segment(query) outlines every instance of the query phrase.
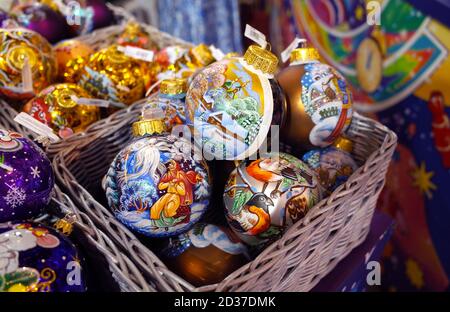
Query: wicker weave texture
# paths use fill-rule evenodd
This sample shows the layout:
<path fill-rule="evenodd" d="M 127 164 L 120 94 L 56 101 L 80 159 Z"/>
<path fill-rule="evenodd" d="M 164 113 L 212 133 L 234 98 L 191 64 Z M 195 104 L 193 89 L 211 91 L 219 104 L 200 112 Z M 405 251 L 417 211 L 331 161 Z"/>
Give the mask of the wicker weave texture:
<path fill-rule="evenodd" d="M 309 291 L 348 254 L 366 238 L 378 197 L 384 185 L 386 172 L 397 142 L 396 134 L 377 122 L 356 114 L 348 134 L 354 143 L 354 157 L 361 166 L 347 182 L 309 211 L 306 217 L 295 224 L 277 241 L 264 250 L 257 258 L 233 273 L 220 283 L 199 288 L 194 287 L 168 270 L 162 262 L 113 216 L 110 211 L 94 198 L 100 198 L 101 191 L 100 183 L 114 157 L 127 143 L 131 138 L 130 129 L 131 123 L 138 118 L 143 103 L 137 103 L 126 109 L 121 111 L 90 128 L 85 135 L 74 137 L 74 141 L 57 154 L 54 159 L 58 180 L 66 187 L 68 192 L 86 214 L 90 216 L 94 222 L 121 246 L 140 268 L 143 276 L 160 291 Z"/>

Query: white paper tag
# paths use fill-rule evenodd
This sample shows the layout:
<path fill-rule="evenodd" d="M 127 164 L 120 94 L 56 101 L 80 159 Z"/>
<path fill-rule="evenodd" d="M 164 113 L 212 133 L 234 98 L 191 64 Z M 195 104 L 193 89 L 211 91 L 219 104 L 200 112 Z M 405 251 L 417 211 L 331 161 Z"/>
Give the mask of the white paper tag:
<path fill-rule="evenodd" d="M 295 38 L 289 45 L 281 54 L 281 59 L 283 63 L 287 61 L 289 59 L 292 52 L 292 51 L 298 47 L 300 43 L 302 43 L 306 42 L 306 39 L 300 38 Z"/>
<path fill-rule="evenodd" d="M 154 53 L 153 51 L 140 48 L 136 47 L 128 46 L 124 47 L 119 45 L 118 49 L 126 55 L 132 58 L 148 62 L 153 62 L 154 58 Z"/>
<path fill-rule="evenodd" d="M 266 37 L 263 33 L 258 30 L 247 24 L 245 30 L 244 36 L 248 38 L 253 41 L 259 45 L 264 49 L 266 48 L 267 44 Z"/>
<path fill-rule="evenodd" d="M 44 124 L 35 119 L 31 116 L 26 113 L 22 112 L 21 111 L 14 119 L 14 121 L 18 123 L 32 131 L 41 136 L 47 137 L 49 138 L 51 142 L 59 142 L 60 138 L 53 132 L 53 130 Z"/>
<path fill-rule="evenodd" d="M 23 92 L 33 92 L 33 84 L 31 68 L 28 58 L 27 57 L 24 61 L 24 65 L 22 69 L 22 85 Z"/>
<path fill-rule="evenodd" d="M 210 45 L 210 47 L 209 47 L 211 51 L 213 56 L 216 60 L 216 61 L 220 61 L 221 60 L 225 57 L 225 53 L 218 48 L 217 49 L 214 45 Z"/>
<path fill-rule="evenodd" d="M 0 9 L 2 9 L 4 11 L 9 12 L 11 8 L 11 6 L 14 0 L 1 0 L 0 3 Z"/>
<path fill-rule="evenodd" d="M 84 105 L 93 106 L 102 107 L 106 108 L 110 106 L 110 102 L 106 100 L 99 99 L 85 98 L 79 98 L 74 95 L 72 95 L 71 98 L 73 101 L 80 105 Z"/>
<path fill-rule="evenodd" d="M 125 92 L 129 92 L 131 91 L 128 87 L 121 85 L 117 85 L 116 88 L 120 90 Z"/>
<path fill-rule="evenodd" d="M 0 164 L 0 168 L 1 168 L 9 172 L 12 172 L 13 170 L 13 168 L 5 164 L 1 163 Z"/>

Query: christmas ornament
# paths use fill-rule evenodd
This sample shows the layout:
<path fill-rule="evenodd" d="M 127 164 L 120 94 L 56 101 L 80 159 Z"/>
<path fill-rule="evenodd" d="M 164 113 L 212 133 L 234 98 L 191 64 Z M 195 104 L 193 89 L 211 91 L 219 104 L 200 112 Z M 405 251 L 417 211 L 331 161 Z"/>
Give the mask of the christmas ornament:
<path fill-rule="evenodd" d="M 332 144 L 334 145 L 323 149 L 315 149 L 306 153 L 303 157 L 303 161 L 307 163 L 318 175 L 320 183 L 325 190 L 325 193 L 329 195 L 340 185 L 346 182 L 348 179 L 358 167 L 351 154 L 353 150 L 353 143 L 348 138 L 340 137 Z"/>
<path fill-rule="evenodd" d="M 79 258 L 79 253 L 74 245 L 66 238 L 53 229 L 35 222 L 11 222 L 7 223 L 0 223 L 0 292 L 86 292 L 86 287 L 83 273 Z"/>
<path fill-rule="evenodd" d="M 0 10 L 0 28 L 5 27 L 5 25 L 3 25 L 3 22 L 9 19 L 9 17 L 8 13 L 1 9 Z"/>
<path fill-rule="evenodd" d="M 286 95 L 288 106 L 287 120 L 285 126 L 281 128 L 281 136 L 283 141 L 292 147 L 307 149 L 313 146 L 325 147 L 333 143 L 349 126 L 352 116 L 352 97 L 345 80 L 336 70 L 328 65 L 319 62 L 319 55 L 316 49 L 304 46 L 294 49 L 290 54 L 290 66 L 282 70 L 277 76 L 279 82 Z"/>
<path fill-rule="evenodd" d="M 73 68 L 74 65 L 80 65 L 80 58 L 84 65 L 84 60 L 92 54 L 94 54 L 94 50 L 90 46 L 83 42 L 75 39 L 67 40 L 61 42 L 54 47 L 55 54 L 58 65 L 58 71 L 60 79 L 63 80 L 66 72 L 68 76 L 72 75 L 69 68 Z"/>
<path fill-rule="evenodd" d="M 12 220 L 28 219 L 37 216 L 50 201 L 54 183 L 54 178 L 51 164 L 44 152 L 30 140 L 17 133 L 0 129 L 0 222 L 4 222 Z"/>
<path fill-rule="evenodd" d="M 138 232 L 151 237 L 173 236 L 186 231 L 201 218 L 209 203 L 210 191 L 209 175 L 207 167 L 203 160 L 198 160 L 198 155 L 194 155 L 193 147 L 188 140 L 165 133 L 164 112 L 158 108 L 143 110 L 142 120 L 133 124 L 133 132 L 136 139 L 118 154 L 111 165 L 107 175 L 106 184 L 106 193 L 109 205 L 118 219 L 131 229 Z"/>
<path fill-rule="evenodd" d="M 104 0 L 77 0 L 78 3 L 84 4 L 88 11 L 92 12 L 92 21 L 93 29 L 103 28 L 111 25 L 115 22 L 115 18 L 113 13 L 109 7 L 106 4 Z"/>
<path fill-rule="evenodd" d="M 34 3 L 32 4 L 18 5 L 12 9 L 12 13 L 19 25 L 28 29 L 35 31 L 43 36 L 51 43 L 55 43 L 62 40 L 73 36 L 65 18 L 59 11 L 56 11 L 44 4 L 38 3 Z"/>
<path fill-rule="evenodd" d="M 92 55 L 81 71 L 81 77 L 79 83 L 83 88 L 96 98 L 108 100 L 112 102 L 129 105 L 144 97 L 145 88 L 141 63 L 133 58 L 127 56 L 119 50 L 117 45 L 114 45 L 101 50 Z"/>
<path fill-rule="evenodd" d="M 210 158 L 234 160 L 244 158 L 256 152 L 266 138 L 272 123 L 277 124 L 283 124 L 283 109 L 285 105 L 285 101 L 281 91 L 273 75 L 277 68 L 278 60 L 276 56 L 269 51 L 255 45 L 250 45 L 243 58 L 226 58 L 221 61 L 213 63 L 198 73 L 190 85 L 186 99 L 187 112 L 186 117 L 188 125 L 193 126 L 195 143 L 203 148 L 203 152 Z"/>
<path fill-rule="evenodd" d="M 63 138 L 66 138 L 74 133 L 82 132 L 91 124 L 100 119 L 100 111 L 99 107 L 92 105 L 81 105 L 75 101 L 80 98 L 92 98 L 87 92 L 78 85 L 69 83 L 64 83 L 50 86 L 42 91 L 25 105 L 23 110 L 39 121 L 47 125 L 51 128 Z"/>
<path fill-rule="evenodd" d="M 321 200 L 321 193 L 317 176 L 305 163 L 290 155 L 283 153 L 270 153 L 265 157 L 252 161 L 243 161 L 231 174 L 224 191 L 224 201 L 227 219 L 232 229 L 247 243 L 251 245 L 259 245 L 278 238 L 286 228 L 304 217 L 310 208 Z"/>
<path fill-rule="evenodd" d="M 155 103 L 154 98 L 149 98 L 148 103 L 144 104 L 144 109 L 147 107 L 158 107 L 162 109 L 165 113 L 165 119 L 164 119 L 167 129 L 170 130 L 177 125 L 181 125 L 185 124 L 185 100 L 187 89 L 187 79 L 177 78 L 175 79 L 167 79 L 162 81 L 160 87 L 158 96 Z"/>
<path fill-rule="evenodd" d="M 245 264 L 249 261 L 248 251 L 245 245 L 237 239 L 229 229 L 217 226 L 212 224 L 198 223 L 192 229 L 185 233 L 181 234 L 177 237 L 169 239 L 166 247 L 162 249 L 161 254 L 167 266 L 173 271 L 195 286 L 200 286 L 213 284 L 221 282 L 227 276 Z"/>
<path fill-rule="evenodd" d="M 207 66 L 215 61 L 215 59 L 209 47 L 204 44 L 199 45 L 194 47 L 190 49 L 179 58 L 175 61 L 175 69 L 177 72 L 181 72 L 183 77 L 187 78 L 194 74 L 198 69 L 202 68 Z"/>
<path fill-rule="evenodd" d="M 117 42 L 119 45 L 128 46 L 132 46 L 148 50 L 158 50 L 158 47 L 156 43 L 152 41 L 149 35 L 143 28 L 141 25 L 135 22 L 129 22 L 125 27 L 123 32 L 118 36 Z"/>
<path fill-rule="evenodd" d="M 0 29 L 0 94 L 11 99 L 27 99 L 33 97 L 33 92 L 38 92 L 50 84 L 55 80 L 57 69 L 52 49 L 47 40 L 35 32 L 23 29 Z"/>

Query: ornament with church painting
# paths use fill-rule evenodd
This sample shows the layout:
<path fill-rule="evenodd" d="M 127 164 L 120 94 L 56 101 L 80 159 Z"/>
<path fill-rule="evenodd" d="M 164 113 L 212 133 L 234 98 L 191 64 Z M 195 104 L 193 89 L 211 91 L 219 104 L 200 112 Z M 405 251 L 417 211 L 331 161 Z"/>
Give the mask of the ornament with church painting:
<path fill-rule="evenodd" d="M 53 229 L 34 222 L 9 222 L 0 224 L 0 292 L 80 292 L 87 291 L 79 253 L 74 245 L 66 238 Z"/>
<path fill-rule="evenodd" d="M 198 155 L 194 156 L 194 150 L 192 144 L 186 139 L 167 134 L 164 120 L 164 112 L 159 108 L 148 107 L 143 113 L 142 119 L 133 125 L 133 132 L 136 138 L 118 154 L 112 163 L 106 177 L 106 193 L 110 207 L 120 221 L 136 232 L 152 237 L 163 237 L 176 235 L 186 231 L 198 222 L 208 207 L 210 196 L 210 186 L 208 169 L 206 164 Z"/>
<path fill-rule="evenodd" d="M 33 218 L 40 214 L 50 200 L 54 184 L 54 177 L 51 163 L 45 154 L 35 143 L 15 132 L 0 129 L 0 222 Z"/>
<path fill-rule="evenodd" d="M 260 245 L 272 241 L 281 236 L 285 229 L 304 217 L 310 208 L 320 201 L 322 195 L 317 175 L 303 162 L 293 156 L 283 153 L 270 153 L 266 156 L 255 160 L 244 160 L 231 174 L 224 191 L 224 201 L 226 209 L 226 217 L 232 229 L 247 243 L 251 245 Z"/>

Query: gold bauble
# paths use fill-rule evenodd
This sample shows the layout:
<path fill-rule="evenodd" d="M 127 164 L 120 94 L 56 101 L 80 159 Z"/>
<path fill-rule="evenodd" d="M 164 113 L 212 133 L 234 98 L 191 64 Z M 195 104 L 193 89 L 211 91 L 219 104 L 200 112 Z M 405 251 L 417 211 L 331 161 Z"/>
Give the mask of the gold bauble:
<path fill-rule="evenodd" d="M 55 54 L 58 65 L 58 75 L 62 81 L 67 72 L 68 81 L 72 79 L 68 78 L 73 76 L 73 73 L 67 71 L 69 70 L 73 70 L 74 66 L 78 64 L 77 60 L 84 59 L 88 57 L 94 53 L 94 49 L 85 43 L 81 41 L 74 39 L 66 40 L 59 43 L 54 47 Z"/>
<path fill-rule="evenodd" d="M 157 50 L 158 46 L 155 42 L 151 40 L 150 36 L 141 25 L 133 21 L 132 21 L 125 25 L 123 32 L 118 36 L 117 42 L 119 45 L 128 46 L 132 46 L 148 50 Z"/>
<path fill-rule="evenodd" d="M 141 62 L 126 55 L 118 49 L 118 45 L 114 45 L 97 52 L 91 56 L 82 70 L 79 83 L 83 88 L 95 97 L 118 103 L 129 105 L 144 97 L 145 90 L 144 73 Z"/>
<path fill-rule="evenodd" d="M 42 91 L 34 98 L 27 103 L 24 107 L 24 111 L 32 116 L 36 119 L 52 128 L 60 136 L 64 138 L 76 133 L 84 131 L 87 127 L 100 118 L 100 112 L 98 106 L 80 105 L 75 102 L 74 97 L 79 98 L 92 98 L 86 91 L 76 84 L 68 83 L 63 83 L 50 86 Z"/>
<path fill-rule="evenodd" d="M 17 28 L 15 29 L 0 29 L 0 94 L 10 99 L 27 99 L 33 96 L 33 92 L 23 90 L 22 75 L 22 71 L 27 61 L 31 70 L 32 86 L 34 92 L 38 92 L 56 80 L 57 67 L 54 54 L 51 46 L 47 40 L 37 33 L 26 29 Z"/>

